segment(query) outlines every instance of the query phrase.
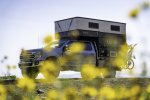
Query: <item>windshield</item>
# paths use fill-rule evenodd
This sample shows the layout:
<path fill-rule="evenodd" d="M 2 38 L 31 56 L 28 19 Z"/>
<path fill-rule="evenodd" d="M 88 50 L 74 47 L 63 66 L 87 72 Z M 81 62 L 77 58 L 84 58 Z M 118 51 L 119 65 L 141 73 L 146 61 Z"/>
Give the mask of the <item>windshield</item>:
<path fill-rule="evenodd" d="M 58 41 L 54 41 L 50 43 L 46 46 L 47 48 L 47 46 L 53 48 L 59 48 L 67 41 L 65 40 L 62 40 Z"/>

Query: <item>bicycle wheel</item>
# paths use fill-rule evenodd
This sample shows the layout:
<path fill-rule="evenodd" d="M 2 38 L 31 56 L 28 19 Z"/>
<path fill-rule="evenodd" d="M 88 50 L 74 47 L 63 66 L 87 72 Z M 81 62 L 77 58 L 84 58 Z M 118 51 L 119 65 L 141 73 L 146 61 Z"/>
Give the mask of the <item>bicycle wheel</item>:
<path fill-rule="evenodd" d="M 127 61 L 128 70 L 129 69 L 133 69 L 134 65 L 134 61 L 131 59 Z"/>

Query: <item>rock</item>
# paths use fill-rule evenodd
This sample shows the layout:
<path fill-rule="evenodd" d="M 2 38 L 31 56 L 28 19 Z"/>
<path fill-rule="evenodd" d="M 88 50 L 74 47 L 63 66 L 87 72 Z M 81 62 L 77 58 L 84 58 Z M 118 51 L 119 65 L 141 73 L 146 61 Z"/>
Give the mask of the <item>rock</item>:
<path fill-rule="evenodd" d="M 39 89 L 38 89 L 35 91 L 39 94 L 43 94 L 45 92 L 43 90 Z"/>

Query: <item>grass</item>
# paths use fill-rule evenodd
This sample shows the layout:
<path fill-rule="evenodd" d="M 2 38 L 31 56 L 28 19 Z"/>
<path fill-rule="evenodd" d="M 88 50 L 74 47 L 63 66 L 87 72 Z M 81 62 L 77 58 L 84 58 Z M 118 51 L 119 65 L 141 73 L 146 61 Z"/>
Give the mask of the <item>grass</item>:
<path fill-rule="evenodd" d="M 47 83 L 49 82 L 43 83 L 42 81 L 44 80 L 36 80 L 36 86 L 35 90 L 29 93 L 26 92 L 17 87 L 15 83 L 4 84 L 5 87 L 7 91 L 7 99 L 10 100 L 21 100 L 23 95 L 24 96 L 30 97 L 31 100 L 37 96 L 41 98 L 42 98 L 46 97 L 49 90 L 63 90 L 69 87 L 74 87 L 78 89 L 79 94 L 80 96 L 80 89 L 85 86 L 91 86 L 96 88 L 96 89 L 108 86 L 110 86 L 118 89 L 123 87 L 130 88 L 135 85 L 139 85 L 141 88 L 141 92 L 145 90 L 150 83 L 150 79 L 146 78 L 107 78 L 103 79 L 96 79 L 88 81 L 85 81 L 81 79 L 60 79 L 54 83 Z M 40 89 L 44 91 L 44 93 L 39 95 L 39 94 L 36 93 L 37 88 L 38 89 Z"/>
<path fill-rule="evenodd" d="M 0 77 L 1 82 L 3 80 L 15 80 L 16 78 L 16 76 L 14 75 L 7 75 L 9 76 L 4 76 Z"/>

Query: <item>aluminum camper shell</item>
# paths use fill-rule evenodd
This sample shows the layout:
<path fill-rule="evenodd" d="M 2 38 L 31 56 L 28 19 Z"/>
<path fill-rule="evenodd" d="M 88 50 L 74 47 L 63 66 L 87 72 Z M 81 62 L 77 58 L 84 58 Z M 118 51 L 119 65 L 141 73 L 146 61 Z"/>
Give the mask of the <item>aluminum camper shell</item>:
<path fill-rule="evenodd" d="M 110 21 L 96 19 L 80 17 L 75 17 L 67 19 L 56 21 L 55 22 L 55 32 L 59 34 L 61 39 L 77 39 L 84 40 L 93 41 L 96 43 L 97 53 L 97 58 L 105 57 L 109 58 L 112 57 L 116 57 L 118 51 L 121 46 L 121 45 L 126 44 L 126 25 L 125 23 Z M 117 42 L 117 45 L 114 45 L 113 43 L 114 41 Z"/>

